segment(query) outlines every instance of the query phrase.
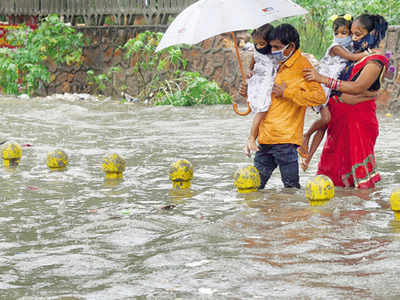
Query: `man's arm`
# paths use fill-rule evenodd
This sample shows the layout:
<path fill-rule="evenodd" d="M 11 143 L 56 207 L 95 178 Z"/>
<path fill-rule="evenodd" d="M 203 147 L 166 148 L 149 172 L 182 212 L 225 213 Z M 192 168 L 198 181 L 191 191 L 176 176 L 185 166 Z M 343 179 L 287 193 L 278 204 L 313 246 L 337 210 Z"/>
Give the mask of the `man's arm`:
<path fill-rule="evenodd" d="M 294 84 L 293 82 L 289 88 L 284 82 L 280 86 L 275 84 L 272 91 L 276 96 L 285 98 L 290 100 L 294 102 L 300 106 L 315 106 L 323 104 L 326 102 L 326 97 L 324 92 L 320 84 L 316 82 L 306 82 L 303 78 Z"/>

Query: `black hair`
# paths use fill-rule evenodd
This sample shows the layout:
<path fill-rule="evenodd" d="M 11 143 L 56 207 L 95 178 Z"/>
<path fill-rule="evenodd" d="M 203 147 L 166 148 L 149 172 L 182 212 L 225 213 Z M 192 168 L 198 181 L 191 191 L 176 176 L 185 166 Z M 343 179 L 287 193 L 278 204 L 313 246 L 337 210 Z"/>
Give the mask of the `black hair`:
<path fill-rule="evenodd" d="M 254 39 L 254 37 L 259 37 L 268 42 L 269 40 L 268 38 L 270 33 L 273 29 L 274 28 L 271 24 L 267 23 L 256 29 L 252 31 L 251 35 Z"/>
<path fill-rule="evenodd" d="M 300 39 L 299 35 L 297 31 L 292 25 L 288 24 L 281 24 L 273 29 L 270 34 L 269 39 L 270 41 L 275 40 L 279 40 L 282 44 L 287 45 L 291 42 L 295 44 L 295 49 L 297 50 L 300 46 Z"/>
<path fill-rule="evenodd" d="M 362 26 L 364 28 L 369 32 L 374 31 L 372 30 L 377 30 L 382 27 L 386 32 L 388 25 L 388 24 L 384 18 L 383 16 L 378 15 L 362 14 L 355 19 L 358 20 Z"/>
<path fill-rule="evenodd" d="M 375 44 L 370 46 L 373 47 L 379 46 L 379 42 L 383 40 L 385 38 L 386 32 L 388 28 L 388 24 L 386 20 L 382 16 L 378 15 L 362 14 L 356 18 L 356 22 L 358 20 L 362 27 L 366 29 L 368 33 L 372 33 L 373 31 L 373 35 L 375 39 Z"/>
<path fill-rule="evenodd" d="M 341 15 L 334 20 L 333 25 L 333 30 L 335 34 L 336 32 L 340 27 L 344 26 L 351 30 L 352 22 L 353 22 L 353 18 L 350 19 L 352 20 L 347 20 Z"/>

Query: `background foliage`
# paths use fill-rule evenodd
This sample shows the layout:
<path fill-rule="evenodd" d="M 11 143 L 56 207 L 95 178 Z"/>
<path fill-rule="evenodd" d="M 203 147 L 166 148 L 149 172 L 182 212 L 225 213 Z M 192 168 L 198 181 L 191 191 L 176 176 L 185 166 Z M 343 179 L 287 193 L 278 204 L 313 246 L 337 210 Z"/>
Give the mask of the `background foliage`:
<path fill-rule="evenodd" d="M 291 18 L 281 22 L 289 22 L 297 28 L 301 37 L 301 49 L 305 52 L 314 54 L 317 58 L 321 58 L 325 53 L 325 51 L 333 39 L 332 22 L 328 19 L 334 14 L 339 15 L 348 13 L 355 17 L 363 13 L 377 14 L 381 15 L 387 20 L 390 25 L 400 25 L 400 0 L 312 0 L 294 0 L 295 2 L 308 10 L 310 13 L 304 16 Z"/>
<path fill-rule="evenodd" d="M 158 92 L 155 96 L 155 105 L 189 106 L 203 104 L 207 105 L 218 104 L 228 104 L 232 103 L 231 96 L 222 90 L 215 81 L 210 81 L 203 77 L 198 72 L 180 71 L 176 71 L 174 77 L 168 80 L 163 81 Z"/>
<path fill-rule="evenodd" d="M 221 89 L 215 81 L 210 81 L 200 75 L 199 73 L 186 71 L 187 63 L 183 56 L 182 50 L 183 46 L 175 46 L 169 47 L 158 52 L 155 51 L 164 33 L 146 31 L 129 40 L 123 47 L 126 52 L 125 59 L 132 59 L 134 62 L 133 73 L 140 92 L 135 96 L 140 99 L 146 98 L 156 105 L 188 106 L 202 104 L 226 104 L 231 103 L 231 97 Z"/>
<path fill-rule="evenodd" d="M 38 88 L 41 83 L 50 83 L 50 73 L 46 65 L 47 62 L 51 61 L 57 64 L 65 64 L 81 63 L 83 43 L 83 38 L 81 33 L 76 33 L 74 28 L 61 22 L 57 15 L 50 15 L 39 25 L 38 29 L 33 31 L 28 27 L 23 27 L 8 34 L 7 39 L 11 45 L 18 47 L 14 49 L 4 48 L 0 48 L 0 87 L 3 93 L 16 95 L 22 93 L 33 94 Z"/>

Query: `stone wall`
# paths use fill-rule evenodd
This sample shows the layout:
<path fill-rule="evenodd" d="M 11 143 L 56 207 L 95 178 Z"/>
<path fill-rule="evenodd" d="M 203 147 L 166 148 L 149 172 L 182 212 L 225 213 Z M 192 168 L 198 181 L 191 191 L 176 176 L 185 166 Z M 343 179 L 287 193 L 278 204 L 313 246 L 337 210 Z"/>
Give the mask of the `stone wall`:
<path fill-rule="evenodd" d="M 378 99 L 378 103 L 379 103 L 388 109 L 392 111 L 400 111 L 400 49 L 400 26 L 391 26 L 388 31 L 387 36 L 385 40 L 385 50 L 391 57 L 390 62 L 392 67 L 390 71 L 395 71 L 393 72 L 388 72 L 386 77 L 384 81 L 383 89 L 382 93 Z"/>
<path fill-rule="evenodd" d="M 105 73 L 112 67 L 121 67 L 121 72 L 115 74 L 105 92 L 106 95 L 121 95 L 121 86 L 128 86 L 128 92 L 134 96 L 138 93 L 137 86 L 135 79 L 131 74 L 135 59 L 124 59 L 124 53 L 118 48 L 126 43 L 129 39 L 146 30 L 157 31 L 165 31 L 166 27 L 162 25 L 158 26 L 130 26 L 88 27 L 75 27 L 82 33 L 92 41 L 84 50 L 84 63 L 80 66 L 64 66 L 60 67 L 50 64 L 50 70 L 53 74 L 51 84 L 43 90 L 42 94 L 67 93 L 93 93 L 93 87 L 87 85 L 86 72 L 91 69 L 98 73 Z M 237 94 L 241 77 L 230 34 L 225 34 L 205 41 L 184 51 L 184 56 L 188 61 L 188 69 L 198 72 L 209 79 L 214 80 L 238 102 L 244 100 Z M 387 108 L 395 110 L 400 109 L 400 26 L 391 26 L 385 41 L 385 50 L 392 53 L 392 63 L 396 71 L 385 78 L 383 91 L 378 100 L 379 104 Z M 247 51 L 240 51 L 245 70 L 247 70 L 252 54 Z M 247 38 L 239 36 L 239 40 Z"/>
<path fill-rule="evenodd" d="M 57 66 L 50 62 L 49 67 L 52 77 L 52 81 L 49 85 L 44 87 L 40 92 L 42 94 L 67 93 L 93 93 L 93 87 L 87 85 L 87 70 L 93 70 L 96 74 L 105 73 L 113 66 L 119 66 L 121 69 L 121 74 L 117 78 L 113 78 L 116 87 L 126 84 L 135 85 L 127 76 L 132 67 L 132 60 L 123 59 L 123 54 L 119 47 L 124 45 L 129 39 L 134 37 L 139 33 L 147 30 L 156 31 L 165 31 L 166 26 L 111 26 L 85 27 L 76 27 L 76 30 L 83 33 L 85 37 L 89 38 L 90 42 L 83 50 L 83 63 L 79 66 Z M 119 92 L 110 84 L 106 91 L 107 96 Z"/>
<path fill-rule="evenodd" d="M 135 78 L 131 75 L 135 60 L 134 58 L 128 59 L 124 58 L 124 54 L 119 47 L 125 44 L 129 39 L 146 30 L 157 31 L 165 31 L 165 26 L 111 26 L 107 27 L 75 27 L 92 41 L 83 51 L 83 64 L 79 66 L 56 66 L 55 64 L 49 63 L 50 70 L 52 74 L 52 82 L 41 90 L 39 94 L 70 93 L 93 93 L 93 87 L 88 85 L 86 72 L 91 69 L 98 73 L 106 73 L 112 67 L 120 67 L 121 72 L 115 73 L 105 92 L 107 96 L 121 94 L 121 86 L 128 86 L 128 92 L 134 96 L 138 93 Z M 241 79 L 237 59 L 232 47 L 229 35 L 223 35 L 207 40 L 183 52 L 184 57 L 188 60 L 188 70 L 197 71 L 209 79 L 216 80 L 223 89 L 240 100 L 237 91 Z M 246 67 L 249 63 L 249 54 L 244 53 L 243 58 L 243 62 Z"/>

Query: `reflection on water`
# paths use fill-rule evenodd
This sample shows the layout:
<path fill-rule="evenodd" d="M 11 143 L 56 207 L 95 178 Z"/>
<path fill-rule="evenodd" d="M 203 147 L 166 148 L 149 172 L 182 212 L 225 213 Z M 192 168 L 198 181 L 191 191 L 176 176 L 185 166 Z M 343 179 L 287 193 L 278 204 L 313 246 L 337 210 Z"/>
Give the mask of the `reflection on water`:
<path fill-rule="evenodd" d="M 378 141 L 376 154 L 383 180 L 376 189 L 367 191 L 336 189 L 336 197 L 323 206 L 311 206 L 304 197 L 304 190 L 282 189 L 279 172 L 274 173 L 265 191 L 244 195 L 236 194 L 232 176 L 237 169 L 251 163 L 241 152 L 250 127 L 251 117 L 237 117 L 228 106 L 198 107 L 194 108 L 150 107 L 107 101 L 72 101 L 52 98 L 27 100 L 0 98 L 2 116 L 0 140 L 13 140 L 33 147 L 24 147 L 19 168 L 12 170 L 1 168 L 0 207 L 0 294 L 2 299 L 172 299 L 255 299 L 280 298 L 321 299 L 398 298 L 400 289 L 396 279 L 399 274 L 400 225 L 393 218 L 388 199 L 393 188 L 400 183 L 399 119 L 380 116 L 381 134 Z M 189 159 L 195 167 L 191 190 L 185 191 L 174 190 L 167 176 L 170 164 L 181 158 Z M 109 182 L 100 169 L 103 158 L 113 152 L 119 153 L 128 163 L 123 180 Z M 63 149 L 69 156 L 69 166 L 64 172 L 50 172 L 45 163 L 47 153 L 57 148 Z M 315 174 L 317 158 L 307 173 L 302 173 L 302 187 Z M 309 114 L 306 127 L 316 116 Z"/>

